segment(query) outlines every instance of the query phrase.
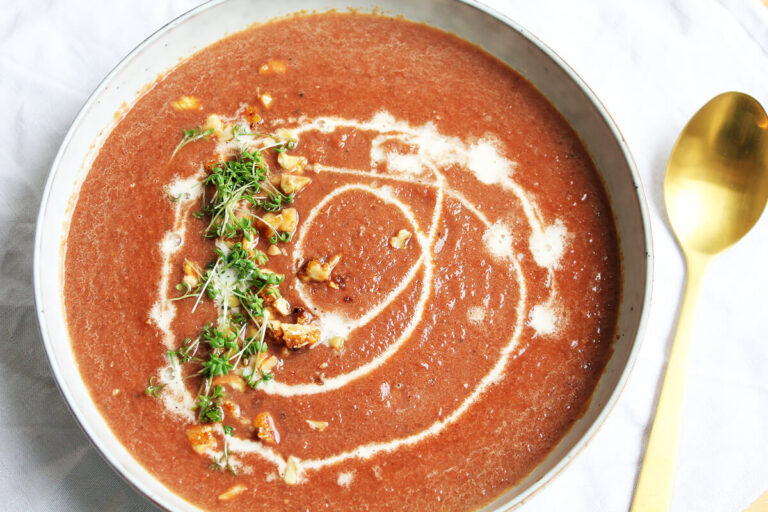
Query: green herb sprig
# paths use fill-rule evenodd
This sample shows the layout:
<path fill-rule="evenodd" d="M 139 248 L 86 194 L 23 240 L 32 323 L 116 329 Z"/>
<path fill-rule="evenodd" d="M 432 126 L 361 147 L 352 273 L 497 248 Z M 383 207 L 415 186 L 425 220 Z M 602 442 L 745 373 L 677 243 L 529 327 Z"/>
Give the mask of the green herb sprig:
<path fill-rule="evenodd" d="M 183 147 L 192 142 L 203 139 L 203 140 L 208 141 L 208 137 L 214 133 L 214 130 L 211 128 L 204 130 L 200 126 L 193 129 L 183 130 L 183 137 L 174 150 L 170 159 L 171 161 Z"/>

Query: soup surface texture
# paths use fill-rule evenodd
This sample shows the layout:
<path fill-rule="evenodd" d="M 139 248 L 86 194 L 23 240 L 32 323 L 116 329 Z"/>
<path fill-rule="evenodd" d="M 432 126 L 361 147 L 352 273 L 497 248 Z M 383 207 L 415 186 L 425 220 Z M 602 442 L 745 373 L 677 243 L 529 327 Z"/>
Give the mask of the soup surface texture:
<path fill-rule="evenodd" d="M 78 195 L 66 246 L 65 297 L 69 329 L 82 374 L 98 407 L 119 439 L 142 464 L 174 492 L 206 510 L 474 510 L 521 480 L 547 455 L 586 408 L 611 351 L 620 296 L 620 263 L 612 215 L 598 173 L 577 136 L 549 102 L 522 77 L 483 51 L 451 35 L 411 22 L 372 15 L 328 13 L 293 17 L 250 28 L 200 51 L 159 80 L 121 119 L 100 150 Z"/>

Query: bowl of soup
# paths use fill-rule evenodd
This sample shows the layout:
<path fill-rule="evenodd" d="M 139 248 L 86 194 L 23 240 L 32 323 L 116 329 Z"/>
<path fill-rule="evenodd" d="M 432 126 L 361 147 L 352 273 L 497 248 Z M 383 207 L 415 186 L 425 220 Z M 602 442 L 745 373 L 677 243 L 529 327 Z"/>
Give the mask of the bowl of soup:
<path fill-rule="evenodd" d="M 562 469 L 591 437 L 614 404 L 630 370 L 644 326 L 650 292 L 652 262 L 649 223 L 637 171 L 621 134 L 592 92 L 560 58 L 517 24 L 477 3 L 453 1 L 362 3 L 351 11 L 344 2 L 230 0 L 205 4 L 164 27 L 125 58 L 93 93 L 66 136 L 51 172 L 40 211 L 35 252 L 35 287 L 40 327 L 51 366 L 63 395 L 82 429 L 118 474 L 161 508 L 179 511 L 260 508 L 287 510 L 505 510 L 522 502 Z"/>

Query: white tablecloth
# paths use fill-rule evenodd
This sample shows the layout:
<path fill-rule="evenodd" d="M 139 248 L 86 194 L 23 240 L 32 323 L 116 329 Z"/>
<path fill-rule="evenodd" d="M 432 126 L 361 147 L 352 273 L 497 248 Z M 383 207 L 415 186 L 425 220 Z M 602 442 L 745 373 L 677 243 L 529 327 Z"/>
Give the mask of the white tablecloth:
<path fill-rule="evenodd" d="M 31 275 L 34 222 L 44 183 L 57 148 L 80 106 L 106 73 L 140 41 L 171 19 L 196 5 L 197 0 L 97 2 L 85 0 L 4 0 L 0 9 L 0 177 L 0 498 L 3 509 L 29 512 L 57 510 L 148 510 L 152 507 L 108 468 L 75 424 L 53 382 L 35 324 Z M 591 443 L 557 479 L 523 506 L 524 511 L 613 511 L 628 510 L 681 298 L 684 266 L 666 220 L 661 187 L 668 153 L 685 121 L 708 99 L 726 90 L 742 90 L 768 105 L 768 6 L 761 0 L 530 1 L 522 0 L 487 0 L 490 4 L 522 24 L 550 45 L 586 80 L 606 105 L 628 140 L 644 181 L 652 219 L 656 254 L 654 295 L 649 328 L 628 386 L 610 417 Z M 748 237 L 712 264 L 704 284 L 696 323 L 697 333 L 690 363 L 689 385 L 673 506 L 674 511 L 741 511 L 768 488 L 768 214 Z"/>

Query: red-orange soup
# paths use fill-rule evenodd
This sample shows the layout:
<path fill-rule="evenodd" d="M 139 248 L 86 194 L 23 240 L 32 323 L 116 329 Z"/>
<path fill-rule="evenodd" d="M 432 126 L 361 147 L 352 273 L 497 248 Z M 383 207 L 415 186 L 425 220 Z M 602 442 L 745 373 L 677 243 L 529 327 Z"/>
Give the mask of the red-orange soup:
<path fill-rule="evenodd" d="M 532 471 L 585 410 L 610 353 L 615 332 L 621 277 L 616 233 L 606 195 L 593 164 L 577 136 L 549 102 L 523 78 L 495 58 L 456 37 L 422 25 L 378 16 L 333 13 L 290 18 L 250 28 L 200 51 L 155 84 L 120 121 L 99 152 L 77 198 L 66 249 L 65 296 L 69 329 L 81 372 L 100 411 L 125 447 L 168 488 L 205 510 L 474 510 L 493 499 Z"/>

